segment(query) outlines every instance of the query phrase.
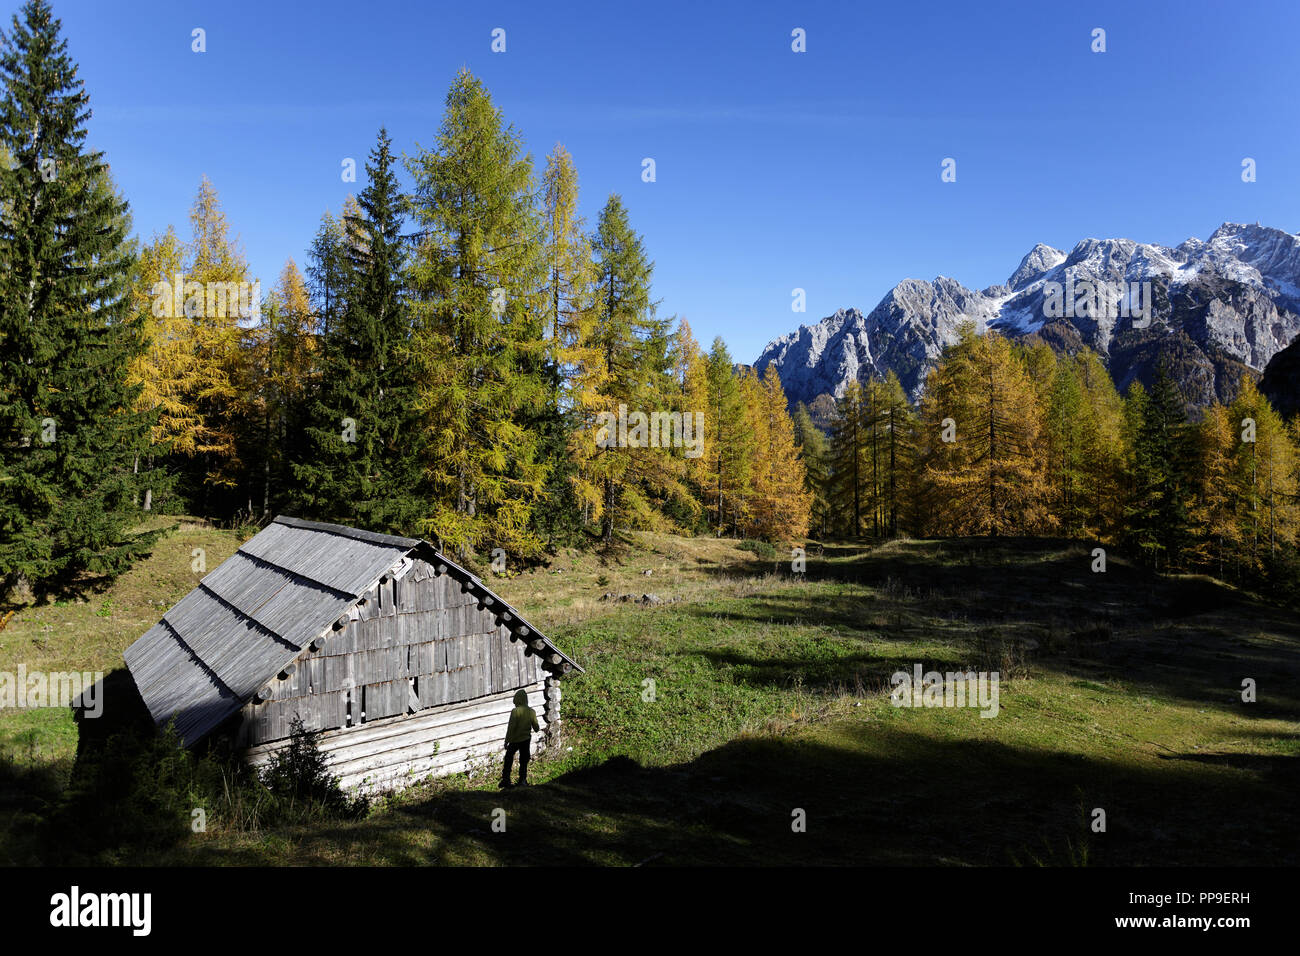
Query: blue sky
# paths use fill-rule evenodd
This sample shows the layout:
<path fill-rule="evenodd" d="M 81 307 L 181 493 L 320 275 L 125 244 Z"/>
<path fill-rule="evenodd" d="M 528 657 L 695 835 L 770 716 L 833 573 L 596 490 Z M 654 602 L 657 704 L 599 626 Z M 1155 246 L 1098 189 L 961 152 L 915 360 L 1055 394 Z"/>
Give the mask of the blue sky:
<path fill-rule="evenodd" d="M 1225 219 L 1300 229 L 1300 139 L 1294 71 L 1300 4 L 1286 3 L 938 3 L 449 3 L 317 0 L 311 3 L 52 0 L 92 98 L 91 143 L 106 153 L 143 237 L 174 223 L 182 230 L 201 175 L 212 179 L 256 273 L 268 285 L 290 255 L 301 265 L 320 216 L 362 185 L 341 182 L 343 157 L 362 163 L 382 123 L 400 152 L 433 142 L 447 86 L 462 65 L 480 76 L 539 164 L 557 140 L 576 158 L 589 223 L 611 191 L 622 194 L 656 264 L 655 287 L 661 313 L 685 316 L 703 343 L 721 334 L 738 361 L 752 361 L 769 340 L 844 306 L 869 310 L 901 278 L 948 275 L 976 289 L 1005 280 L 1035 241 L 1069 249 L 1081 238 L 1119 236 L 1168 244 L 1208 234 Z M 791 29 L 806 30 L 807 53 L 791 52 Z M 491 30 L 506 29 L 506 53 L 491 53 Z M 941 161 L 956 159 L 957 182 L 940 182 Z M 807 313 L 790 310 L 794 287 L 806 289 Z M 1240 180 L 1244 157 L 1257 160 L 1257 182 Z M 207 52 L 191 52 L 191 30 L 205 29 Z M 644 157 L 656 160 L 657 182 L 641 182 Z M 1095 27 L 1106 29 L 1106 53 L 1090 51 Z"/>

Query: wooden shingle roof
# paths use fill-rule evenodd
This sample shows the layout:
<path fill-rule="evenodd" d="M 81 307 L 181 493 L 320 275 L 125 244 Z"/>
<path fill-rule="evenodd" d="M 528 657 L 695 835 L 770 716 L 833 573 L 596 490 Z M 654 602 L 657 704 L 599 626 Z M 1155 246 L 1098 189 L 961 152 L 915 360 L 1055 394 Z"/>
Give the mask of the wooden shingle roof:
<path fill-rule="evenodd" d="M 280 516 L 239 548 L 233 556 L 211 572 L 124 653 L 125 661 L 154 721 L 161 726 L 175 716 L 177 732 L 187 746 L 197 742 L 230 717 L 352 607 L 383 576 L 413 552 L 453 576 L 503 623 L 531 642 L 543 641 L 543 666 L 555 673 L 581 669 L 479 579 L 422 541 Z"/>

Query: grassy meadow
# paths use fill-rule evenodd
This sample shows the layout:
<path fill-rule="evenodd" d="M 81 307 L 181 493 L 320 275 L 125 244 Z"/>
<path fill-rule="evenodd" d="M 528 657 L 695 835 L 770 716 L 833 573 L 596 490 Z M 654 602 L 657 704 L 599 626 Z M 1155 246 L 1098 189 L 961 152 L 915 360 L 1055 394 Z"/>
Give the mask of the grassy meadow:
<path fill-rule="evenodd" d="M 548 567 L 486 579 L 587 669 L 564 682 L 562 750 L 529 768 L 535 787 L 502 793 L 491 772 L 421 782 L 375 805 L 363 819 L 271 828 L 244 826 L 213 813 L 207 829 L 161 846 L 119 848 L 90 862 L 185 864 L 896 864 L 1023 865 L 1295 864 L 1300 861 L 1300 624 L 1295 613 L 1208 578 L 1155 576 L 1111 553 L 1106 573 L 1092 573 L 1091 544 L 1037 539 L 969 539 L 813 546 L 802 578 L 764 547 L 742 542 L 641 534 L 616 558 L 562 551 Z M 0 633 L 0 671 L 121 669 L 121 652 L 194 585 L 193 548 L 203 548 L 209 570 L 239 547 L 240 535 L 181 518 L 146 560 L 108 587 L 45 605 L 20 607 Z M 67 709 L 0 711 L 0 865 L 45 862 L 42 828 L 72 776 L 78 731 Z M 894 707 L 888 677 L 917 663 L 927 669 L 1000 671 L 999 716 L 984 719 L 976 709 Z M 1240 687 L 1247 676 L 1257 681 L 1258 701 L 1242 703 Z M 1105 810 L 1106 832 L 1091 830 L 1094 808 Z M 506 832 L 492 831 L 498 807 L 506 809 Z M 807 831 L 791 829 L 799 810 Z"/>

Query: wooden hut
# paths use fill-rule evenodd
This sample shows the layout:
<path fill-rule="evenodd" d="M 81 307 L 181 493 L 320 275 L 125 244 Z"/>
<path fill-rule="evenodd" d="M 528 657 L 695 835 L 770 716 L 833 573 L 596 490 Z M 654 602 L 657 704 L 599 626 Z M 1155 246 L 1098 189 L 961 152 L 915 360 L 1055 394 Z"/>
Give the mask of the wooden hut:
<path fill-rule="evenodd" d="M 423 541 L 279 516 L 212 572 L 124 652 L 125 661 L 156 725 L 172 721 L 187 747 L 217 733 L 229 734 L 255 764 L 263 763 L 290 738 L 293 718 L 322 733 L 319 745 L 345 788 L 367 792 L 390 789 L 415 779 L 465 770 L 474 760 L 500 755 L 514 692 L 524 688 L 544 732 L 534 736 L 534 751 L 559 745 L 561 677 L 580 667 L 480 580 Z"/>

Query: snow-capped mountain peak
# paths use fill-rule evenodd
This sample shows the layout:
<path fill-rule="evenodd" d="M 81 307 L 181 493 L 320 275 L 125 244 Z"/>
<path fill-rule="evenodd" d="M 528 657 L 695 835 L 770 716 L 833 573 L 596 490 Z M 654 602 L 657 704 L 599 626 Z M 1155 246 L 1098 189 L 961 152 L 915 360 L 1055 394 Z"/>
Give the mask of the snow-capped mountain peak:
<path fill-rule="evenodd" d="M 1135 378 L 1148 381 L 1161 354 L 1172 357 L 1187 374 L 1186 391 L 1198 403 L 1231 397 L 1244 371 L 1258 372 L 1300 332 L 1300 236 L 1272 227 L 1224 223 L 1205 241 L 1192 237 L 1174 248 L 1122 238 L 1080 240 L 1068 253 L 1039 242 L 1024 256 L 1006 284 L 975 292 L 952 278 L 904 279 L 867 314 L 847 308 L 770 343 L 754 364 L 759 371 L 775 363 L 791 401 L 811 402 L 821 395 L 840 396 L 848 382 L 895 372 L 913 399 L 923 392 L 925 376 L 964 321 L 1014 337 L 1034 334 L 1058 349 L 1073 350 L 1084 344 L 1102 355 L 1121 389 Z"/>

